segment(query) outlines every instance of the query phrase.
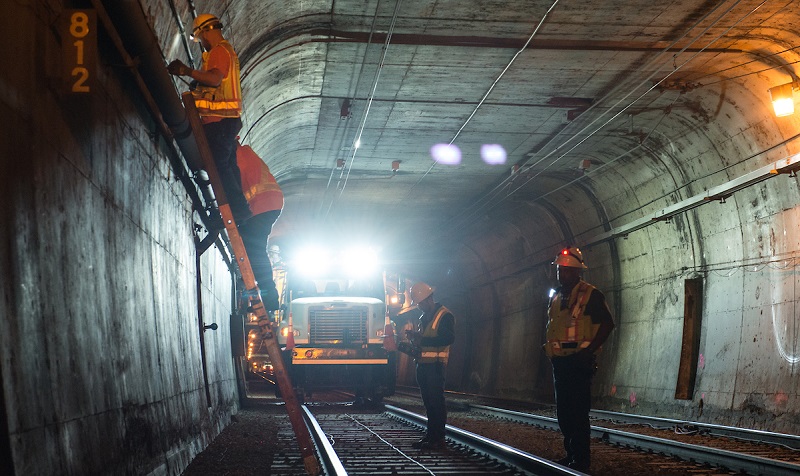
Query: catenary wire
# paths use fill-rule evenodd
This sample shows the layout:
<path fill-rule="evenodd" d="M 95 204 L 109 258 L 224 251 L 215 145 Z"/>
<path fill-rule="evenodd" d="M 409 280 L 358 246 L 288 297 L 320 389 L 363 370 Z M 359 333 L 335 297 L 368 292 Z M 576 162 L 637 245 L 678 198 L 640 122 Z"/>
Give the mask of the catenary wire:
<path fill-rule="evenodd" d="M 555 0 L 542 17 L 525 43 L 514 55 L 488 89 L 466 120 L 461 126 L 450 141 L 448 145 L 452 145 L 456 139 L 480 108 L 498 83 L 520 54 L 523 53 L 540 29 L 548 15 L 555 7 L 559 0 Z M 412 192 L 432 170 L 438 163 L 434 160 L 433 162 L 423 175 L 410 187 L 403 201 L 407 200 L 411 195 Z"/>
<path fill-rule="evenodd" d="M 495 206 L 515 193 L 550 167 L 562 159 L 573 150 L 601 130 L 634 104 L 695 58 L 735 26 L 754 12 L 764 4 L 765 0 L 741 18 L 706 45 L 656 83 L 585 137 L 568 150 L 562 154 L 541 171 L 530 177 L 515 189 L 509 192 L 496 203 L 491 205 Z M 486 195 L 482 203 L 474 205 L 452 219 L 452 223 L 445 228 L 454 232 L 464 226 L 471 217 L 476 215 L 490 204 L 510 181 L 511 177 L 505 179 Z M 554 149 L 531 165 L 526 164 L 530 159 L 520 166 L 535 167 L 591 127 L 611 111 L 633 94 L 635 90 L 646 84 L 659 71 L 657 69 L 646 78 L 639 83 L 605 112 L 601 114 L 561 143 Z M 722 20 L 741 0 L 732 5 L 674 56 L 675 57 L 685 51 L 693 44 L 701 38 L 705 32 Z M 710 12 L 702 18 L 680 38 L 663 50 L 656 58 L 668 52 L 678 41 L 684 37 L 713 12 Z M 588 108 L 586 112 L 597 107 L 613 93 L 609 93 L 603 98 Z M 548 144 L 559 137 L 555 136 Z M 653 63 L 655 59 L 649 62 Z"/>

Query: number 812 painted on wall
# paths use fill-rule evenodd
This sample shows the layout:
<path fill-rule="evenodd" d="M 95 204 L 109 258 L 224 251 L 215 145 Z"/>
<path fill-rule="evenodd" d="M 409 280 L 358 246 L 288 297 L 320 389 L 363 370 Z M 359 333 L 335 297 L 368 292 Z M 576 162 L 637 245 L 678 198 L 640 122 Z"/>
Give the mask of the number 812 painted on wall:
<path fill-rule="evenodd" d="M 93 10 L 66 10 L 65 32 L 63 44 L 63 56 L 66 64 L 65 71 L 68 84 L 68 92 L 73 93 L 91 93 L 93 85 L 97 51 L 96 14 Z"/>

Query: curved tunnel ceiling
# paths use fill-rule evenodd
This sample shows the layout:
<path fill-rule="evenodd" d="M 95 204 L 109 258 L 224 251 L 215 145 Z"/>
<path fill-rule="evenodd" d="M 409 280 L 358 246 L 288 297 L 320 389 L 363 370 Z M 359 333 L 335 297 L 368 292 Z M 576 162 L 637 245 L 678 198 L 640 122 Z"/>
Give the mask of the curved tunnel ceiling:
<path fill-rule="evenodd" d="M 793 139 L 799 120 L 773 116 L 768 88 L 796 80 L 796 65 L 800 57 L 800 13 L 794 1 L 541 1 L 518 0 L 456 1 L 383 0 L 187 2 L 173 1 L 175 16 L 160 1 L 143 1 L 168 59 L 187 56 L 176 16 L 188 25 L 194 13 L 215 13 L 225 22 L 225 33 L 240 54 L 245 109 L 242 136 L 268 163 L 286 192 L 286 209 L 274 232 L 276 239 L 299 232 L 360 230 L 360 234 L 412 243 L 470 232 L 476 225 L 509 218 L 504 209 L 537 202 L 553 214 L 553 223 L 565 223 L 578 243 L 798 152 Z M 460 149 L 459 165 L 440 164 L 431 159 L 431 146 L 452 143 Z M 508 156 L 500 164 L 488 164 L 481 156 L 482 145 L 499 144 Z M 551 243 L 553 231 L 542 234 Z"/>

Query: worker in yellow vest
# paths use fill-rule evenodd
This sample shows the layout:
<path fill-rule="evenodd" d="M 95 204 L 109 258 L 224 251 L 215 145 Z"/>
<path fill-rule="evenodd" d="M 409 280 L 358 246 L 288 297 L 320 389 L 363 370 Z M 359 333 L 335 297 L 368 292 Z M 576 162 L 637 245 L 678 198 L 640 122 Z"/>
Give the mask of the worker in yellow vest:
<path fill-rule="evenodd" d="M 583 472 L 589 471 L 590 463 L 590 430 L 589 415 L 591 404 L 591 381 L 596 368 L 596 354 L 615 326 L 603 293 L 581 278 L 582 271 L 586 268 L 581 251 L 574 246 L 561 251 L 552 263 L 557 266 L 557 275 L 560 286 L 552 296 L 549 304 L 545 351 L 552 362 L 558 423 L 563 435 L 566 454 L 558 463 Z"/>
<path fill-rule="evenodd" d="M 246 250 L 265 307 L 269 312 L 280 308 L 279 296 L 273 277 L 272 265 L 268 252 L 268 239 L 274 224 L 280 215 L 284 204 L 284 196 L 281 189 L 266 163 L 257 155 L 249 145 L 242 145 L 237 141 L 236 159 L 241 173 L 242 188 L 254 216 L 239 226 L 239 232 Z"/>
<path fill-rule="evenodd" d="M 252 215 L 242 191 L 238 168 L 236 162 L 236 136 L 242 126 L 241 116 L 242 106 L 239 59 L 232 46 L 222 35 L 222 24 L 216 16 L 209 14 L 201 14 L 194 19 L 192 37 L 196 41 L 200 42 L 204 50 L 201 69 L 197 70 L 191 68 L 179 60 L 172 61 L 168 66 L 168 72 L 173 75 L 190 77 L 193 81 L 192 93 L 215 164 L 236 224 L 241 224 Z"/>
<path fill-rule="evenodd" d="M 416 359 L 416 377 L 424 405 L 426 409 L 427 427 L 425 436 L 411 446 L 418 449 L 439 450 L 446 448 L 445 431 L 447 412 L 444 394 L 446 370 L 450 348 L 455 338 L 455 317 L 448 309 L 434 300 L 432 287 L 421 281 L 412 286 L 410 293 L 412 301 L 422 313 L 416 330 L 405 331 L 415 347 L 419 348 Z"/>

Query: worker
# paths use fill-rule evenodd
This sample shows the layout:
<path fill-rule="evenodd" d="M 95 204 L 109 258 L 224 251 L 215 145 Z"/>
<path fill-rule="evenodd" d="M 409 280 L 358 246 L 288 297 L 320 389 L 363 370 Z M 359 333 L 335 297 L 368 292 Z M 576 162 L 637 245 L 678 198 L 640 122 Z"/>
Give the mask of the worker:
<path fill-rule="evenodd" d="M 284 204 L 284 197 L 281 189 L 266 163 L 257 155 L 249 145 L 241 145 L 237 139 L 236 158 L 241 175 L 242 188 L 254 216 L 238 227 L 245 248 L 266 309 L 271 312 L 280 308 L 279 296 L 273 277 L 273 270 L 268 251 L 268 239 L 274 224 L 280 215 Z"/>
<path fill-rule="evenodd" d="M 591 384 L 593 375 L 596 370 L 596 355 L 614 327 L 614 322 L 603 293 L 582 279 L 581 274 L 586 267 L 581 251 L 574 246 L 561 251 L 552 264 L 557 265 L 557 276 L 560 286 L 552 296 L 549 304 L 545 351 L 552 363 L 558 423 L 563 436 L 566 455 L 558 463 L 583 472 L 588 471 L 590 464 L 590 430 L 589 415 L 591 404 Z"/>
<path fill-rule="evenodd" d="M 405 331 L 414 347 L 419 349 L 416 359 L 416 377 L 427 416 L 427 429 L 424 437 L 412 445 L 416 449 L 439 450 L 446 448 L 445 431 L 447 412 L 444 394 L 445 380 L 450 347 L 454 341 L 455 317 L 448 309 L 433 299 L 434 288 L 423 282 L 418 282 L 409 289 L 412 301 L 422 313 L 416 330 Z"/>
<path fill-rule="evenodd" d="M 178 76 L 189 76 L 193 81 L 192 94 L 203 125 L 204 132 L 236 224 L 241 224 L 252 215 L 242 191 L 239 170 L 236 163 L 236 136 L 242 126 L 241 118 L 242 102 L 239 62 L 238 57 L 230 43 L 222 35 L 222 24 L 216 16 L 209 14 L 201 14 L 194 19 L 192 34 L 193 39 L 200 42 L 204 50 L 201 69 L 197 70 L 191 68 L 179 60 L 172 61 L 167 68 L 169 73 Z"/>

